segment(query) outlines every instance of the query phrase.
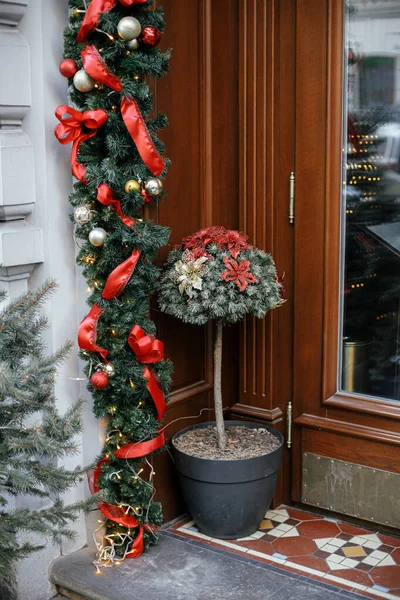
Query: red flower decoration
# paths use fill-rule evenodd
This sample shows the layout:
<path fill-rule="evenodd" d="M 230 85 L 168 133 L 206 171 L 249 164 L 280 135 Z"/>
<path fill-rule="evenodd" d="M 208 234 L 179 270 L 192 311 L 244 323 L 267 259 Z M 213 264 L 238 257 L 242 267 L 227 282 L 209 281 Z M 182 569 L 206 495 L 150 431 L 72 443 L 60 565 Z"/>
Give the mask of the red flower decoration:
<path fill-rule="evenodd" d="M 214 226 L 212 227 L 206 228 L 199 231 L 194 234 L 183 239 L 182 242 L 185 249 L 189 249 L 197 247 L 205 248 L 209 244 L 214 241 L 217 236 L 222 234 L 226 231 L 224 227 L 218 226 Z"/>
<path fill-rule="evenodd" d="M 227 268 L 221 275 L 224 280 L 228 282 L 233 280 L 239 288 L 242 293 L 247 287 L 249 283 L 258 283 L 258 281 L 253 274 L 249 272 L 250 266 L 250 261 L 246 260 L 241 260 L 239 264 L 236 260 L 235 260 L 226 256 L 224 258 L 224 263 Z"/>
<path fill-rule="evenodd" d="M 213 226 L 199 231 L 194 234 L 183 239 L 182 244 L 184 249 L 196 249 L 199 254 L 206 254 L 206 246 L 214 242 L 220 249 L 229 250 L 232 257 L 236 259 L 241 251 L 250 248 L 248 241 L 248 236 L 240 232 L 233 230 L 228 230 L 221 226 Z"/>
<path fill-rule="evenodd" d="M 234 230 L 229 230 L 215 238 L 215 243 L 223 249 L 228 249 L 232 257 L 236 259 L 241 251 L 249 248 L 248 242 L 248 236 L 244 234 Z"/>

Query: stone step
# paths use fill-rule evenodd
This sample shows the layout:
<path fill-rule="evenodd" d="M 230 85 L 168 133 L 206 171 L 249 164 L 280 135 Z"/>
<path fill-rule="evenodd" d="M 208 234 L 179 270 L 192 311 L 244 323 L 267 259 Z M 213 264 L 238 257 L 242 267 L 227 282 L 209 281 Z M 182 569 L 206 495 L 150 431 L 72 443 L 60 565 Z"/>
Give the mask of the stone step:
<path fill-rule="evenodd" d="M 60 557 L 53 563 L 50 574 L 50 581 L 56 585 L 58 593 L 72 600 L 267 600 L 342 600 L 346 598 L 361 599 L 358 595 L 310 580 L 302 576 L 281 571 L 267 564 L 256 563 L 252 560 L 216 549 L 198 542 L 179 538 L 168 532 L 161 532 L 159 544 L 136 560 L 127 560 L 116 567 L 103 569 L 101 574 L 97 575 L 93 562 L 95 555 L 93 550 L 86 548 L 67 556 Z"/>

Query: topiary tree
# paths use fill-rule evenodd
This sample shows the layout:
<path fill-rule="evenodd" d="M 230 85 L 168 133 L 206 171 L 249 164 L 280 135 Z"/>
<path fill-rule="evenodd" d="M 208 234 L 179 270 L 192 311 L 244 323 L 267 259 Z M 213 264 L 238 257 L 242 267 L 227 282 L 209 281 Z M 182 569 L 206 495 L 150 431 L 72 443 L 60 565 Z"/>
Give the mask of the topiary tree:
<path fill-rule="evenodd" d="M 248 237 L 243 233 L 218 226 L 214 226 L 197 232 L 183 239 L 181 245 L 170 252 L 167 261 L 167 268 L 160 281 L 159 303 L 161 310 L 192 324 L 202 325 L 211 320 L 216 320 L 216 336 L 214 348 L 214 398 L 218 443 L 219 449 L 226 449 L 226 438 L 223 413 L 221 379 L 223 326 L 241 321 L 247 313 L 263 319 L 268 311 L 284 303 L 281 297 L 282 285 L 278 279 L 274 262 L 270 255 L 248 244 Z"/>

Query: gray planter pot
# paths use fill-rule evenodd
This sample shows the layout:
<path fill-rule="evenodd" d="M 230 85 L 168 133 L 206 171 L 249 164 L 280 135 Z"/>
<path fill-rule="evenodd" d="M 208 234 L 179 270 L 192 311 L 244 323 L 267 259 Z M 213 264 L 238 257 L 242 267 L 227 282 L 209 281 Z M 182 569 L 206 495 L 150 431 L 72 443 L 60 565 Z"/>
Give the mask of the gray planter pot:
<path fill-rule="evenodd" d="M 173 451 L 182 491 L 188 509 L 200 532 L 212 537 L 223 539 L 234 539 L 249 536 L 257 530 L 272 501 L 282 457 L 283 437 L 279 432 L 269 427 L 252 422 L 236 421 L 227 421 L 228 426 L 242 426 L 267 429 L 279 439 L 280 447 L 268 454 L 254 458 L 238 460 L 220 460 L 199 458 L 183 453 L 172 444 Z M 212 422 L 189 427 L 174 435 L 172 442 L 188 430 L 202 428 L 216 424 Z"/>

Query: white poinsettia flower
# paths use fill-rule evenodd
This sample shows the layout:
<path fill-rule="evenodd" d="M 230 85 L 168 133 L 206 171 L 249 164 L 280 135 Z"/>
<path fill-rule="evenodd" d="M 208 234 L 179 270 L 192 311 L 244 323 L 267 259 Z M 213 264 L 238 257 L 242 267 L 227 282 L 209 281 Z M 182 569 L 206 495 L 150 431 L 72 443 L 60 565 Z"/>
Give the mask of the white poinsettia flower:
<path fill-rule="evenodd" d="M 186 250 L 182 256 L 182 260 L 177 261 L 174 265 L 174 271 L 171 272 L 171 277 L 179 286 L 179 291 L 182 296 L 185 292 L 189 298 L 192 298 L 194 294 L 194 290 L 202 290 L 202 276 L 204 273 L 204 265 L 208 258 L 204 256 L 195 259 L 192 252 Z"/>

